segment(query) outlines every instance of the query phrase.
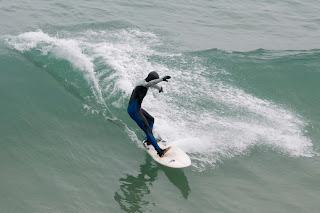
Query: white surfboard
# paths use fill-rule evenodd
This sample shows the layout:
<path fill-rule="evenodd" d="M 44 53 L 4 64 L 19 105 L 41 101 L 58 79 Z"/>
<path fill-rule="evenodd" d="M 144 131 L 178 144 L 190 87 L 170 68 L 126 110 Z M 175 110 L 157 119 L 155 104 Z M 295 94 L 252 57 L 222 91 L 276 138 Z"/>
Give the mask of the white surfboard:
<path fill-rule="evenodd" d="M 191 161 L 188 155 L 178 147 L 172 145 L 168 145 L 166 141 L 159 141 L 158 144 L 161 149 L 163 149 L 167 148 L 171 146 L 171 148 L 161 159 L 159 156 L 156 151 L 152 145 L 147 145 L 145 141 L 143 141 L 144 146 L 146 150 L 155 161 L 165 166 L 173 168 L 182 168 L 187 167 L 191 165 Z"/>

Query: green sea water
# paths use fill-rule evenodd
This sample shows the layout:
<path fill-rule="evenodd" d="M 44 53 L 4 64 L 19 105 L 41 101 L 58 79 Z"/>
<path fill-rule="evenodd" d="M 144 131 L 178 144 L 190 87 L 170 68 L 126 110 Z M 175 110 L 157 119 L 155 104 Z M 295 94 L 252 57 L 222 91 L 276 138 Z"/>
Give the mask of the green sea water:
<path fill-rule="evenodd" d="M 319 1 L 214 1 L 203 0 L 197 1 L 61 1 L 29 0 L 13 1 L 1 0 L 0 8 L 0 213 L 60 212 L 64 213 L 125 212 L 217 212 L 221 213 L 234 212 L 319 212 L 320 181 L 319 132 L 320 118 L 319 108 L 320 102 L 320 40 Z M 173 76 L 168 83 L 161 83 L 165 93 L 150 90 L 142 105 L 155 118 L 154 134 L 185 150 L 193 164 L 186 169 L 171 169 L 155 163 L 142 147 L 143 133 L 128 115 L 126 109 L 131 92 L 136 82 L 144 78 L 151 70 L 157 70 L 161 76 L 168 75 Z"/>

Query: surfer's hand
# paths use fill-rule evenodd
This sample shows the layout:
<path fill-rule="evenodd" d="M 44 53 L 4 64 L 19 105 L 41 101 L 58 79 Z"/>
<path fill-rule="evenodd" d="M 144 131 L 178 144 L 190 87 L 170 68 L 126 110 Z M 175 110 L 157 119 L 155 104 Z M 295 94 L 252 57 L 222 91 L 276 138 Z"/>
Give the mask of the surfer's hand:
<path fill-rule="evenodd" d="M 163 92 L 163 87 L 161 87 L 159 91 L 159 93 Z"/>
<path fill-rule="evenodd" d="M 166 80 L 172 78 L 169 76 L 165 76 L 164 78 L 163 76 L 163 81 L 169 82 Z"/>

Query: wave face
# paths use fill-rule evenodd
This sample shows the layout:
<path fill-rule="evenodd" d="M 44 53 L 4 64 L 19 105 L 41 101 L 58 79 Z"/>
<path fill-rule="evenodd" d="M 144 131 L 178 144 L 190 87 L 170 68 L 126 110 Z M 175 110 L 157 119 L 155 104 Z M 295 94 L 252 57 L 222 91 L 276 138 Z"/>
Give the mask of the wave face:
<path fill-rule="evenodd" d="M 259 50 L 248 52 L 228 52 L 216 49 L 194 52 L 177 52 L 162 40 L 160 36 L 152 32 L 143 31 L 136 28 L 127 27 L 120 29 L 89 29 L 82 31 L 61 31 L 57 34 L 52 34 L 41 31 L 26 32 L 16 36 L 6 36 L 5 40 L 9 47 L 18 51 L 38 66 L 49 73 L 72 94 L 83 102 L 83 106 L 89 113 L 98 114 L 120 126 L 132 139 L 138 143 L 142 140 L 141 132 L 129 117 L 126 112 L 127 103 L 135 83 L 146 77 L 150 71 L 157 70 L 160 76 L 168 75 L 173 76 L 169 83 L 162 82 L 165 92 L 160 94 L 156 91 L 149 91 L 142 106 L 156 118 L 155 134 L 181 148 L 191 156 L 195 168 L 202 169 L 215 166 L 218 162 L 248 153 L 255 149 L 270 149 L 291 156 L 311 156 L 315 154 L 311 140 L 306 134 L 307 120 L 298 114 L 295 109 L 278 99 L 274 91 L 263 91 L 263 78 L 277 74 L 274 69 L 286 69 L 286 65 L 292 62 L 306 58 L 316 61 L 320 54 L 320 50 L 300 51 L 275 51 Z M 257 87 L 247 85 L 243 73 L 252 71 L 248 78 L 256 83 Z"/>

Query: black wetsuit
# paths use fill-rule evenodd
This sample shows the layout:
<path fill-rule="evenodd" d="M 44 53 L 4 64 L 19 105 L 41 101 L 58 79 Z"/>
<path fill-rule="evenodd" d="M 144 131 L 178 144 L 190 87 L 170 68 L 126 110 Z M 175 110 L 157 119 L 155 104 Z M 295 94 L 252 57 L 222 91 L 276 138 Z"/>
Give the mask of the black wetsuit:
<path fill-rule="evenodd" d="M 153 145 L 156 150 L 160 149 L 155 138 L 154 138 L 152 130 L 153 129 L 154 119 L 151 115 L 141 108 L 141 104 L 143 100 L 147 93 L 149 87 L 151 87 L 155 88 L 159 90 L 159 92 L 162 92 L 162 87 L 160 87 L 156 84 L 164 80 L 163 78 L 159 78 L 158 74 L 155 72 L 151 72 L 146 79 L 138 83 L 135 87 L 132 93 L 129 103 L 128 108 L 128 112 L 130 116 L 139 126 L 145 133 L 147 137 L 147 140 Z"/>

